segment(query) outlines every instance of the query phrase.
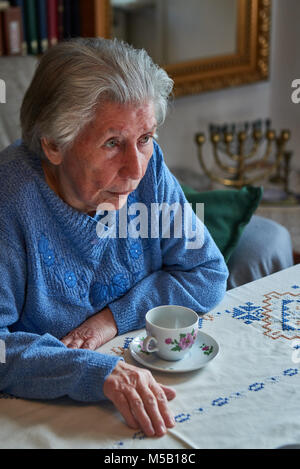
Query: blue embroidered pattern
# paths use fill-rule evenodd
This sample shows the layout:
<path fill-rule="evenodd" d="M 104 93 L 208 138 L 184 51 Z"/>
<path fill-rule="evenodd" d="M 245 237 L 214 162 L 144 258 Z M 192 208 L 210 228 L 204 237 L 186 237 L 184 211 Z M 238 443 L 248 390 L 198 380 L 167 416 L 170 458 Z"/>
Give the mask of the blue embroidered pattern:
<path fill-rule="evenodd" d="M 260 323 L 264 330 L 264 335 L 274 339 L 282 338 L 287 339 L 300 338 L 299 332 L 300 330 L 300 295 L 298 294 L 285 292 L 285 293 L 272 292 L 267 294 L 263 295 L 263 301 L 261 305 L 249 301 L 242 305 L 223 311 L 227 314 L 230 314 L 232 318 L 241 320 L 246 324 Z M 203 318 L 199 318 L 199 328 L 202 327 Z M 223 313 L 218 312 L 213 314 L 215 318 Z M 291 288 L 298 289 L 298 285 L 295 285 Z M 204 318 L 206 320 L 207 314 Z"/>
<path fill-rule="evenodd" d="M 129 250 L 130 254 L 133 259 L 138 259 L 141 255 L 143 251 L 141 245 L 141 243 L 137 241 L 134 241 L 130 246 Z"/>
<path fill-rule="evenodd" d="M 127 277 L 123 274 L 117 274 L 115 275 L 114 275 L 111 281 L 110 288 L 110 296 L 114 297 L 117 296 L 117 297 L 123 295 L 129 288 L 129 281 Z"/>
<path fill-rule="evenodd" d="M 43 234 L 38 242 L 38 249 L 41 255 L 44 262 L 48 267 L 52 266 L 55 262 L 55 256 L 53 251 L 50 247 L 50 244 L 47 238 L 46 238 Z"/>
<path fill-rule="evenodd" d="M 182 423 L 190 420 L 191 418 L 191 414 L 187 413 L 181 413 L 177 415 L 174 418 L 176 423 Z"/>
<path fill-rule="evenodd" d="M 65 273 L 64 278 L 65 283 L 67 286 L 72 288 L 76 286 L 77 282 L 76 276 L 75 276 L 74 272 L 70 271 L 69 271 Z"/>
<path fill-rule="evenodd" d="M 49 241 L 43 233 L 38 242 L 38 250 L 46 266 L 49 268 L 55 265 L 64 266 L 65 262 L 62 257 L 58 263 L 53 250 Z M 63 281 L 66 286 L 70 288 L 74 288 L 77 284 L 77 279 L 75 273 L 72 271 L 66 271 L 63 275 L 62 280 L 57 271 L 54 271 L 54 274 L 60 282 Z"/>
<path fill-rule="evenodd" d="M 123 274 L 117 274 L 112 277 L 111 284 L 107 285 L 102 284 L 99 282 L 95 282 L 91 287 L 91 299 L 93 305 L 100 305 L 101 303 L 109 301 L 110 298 L 114 298 L 119 297 L 126 293 L 130 287 L 130 283 L 128 278 Z"/>
<path fill-rule="evenodd" d="M 123 349 L 125 350 L 129 348 L 131 342 L 132 342 L 134 338 L 132 337 L 125 337 L 124 342 Z"/>
<path fill-rule="evenodd" d="M 127 272 L 126 274 L 120 273 L 113 275 L 109 282 L 105 284 L 96 281 L 90 288 L 91 304 L 96 305 L 107 304 L 108 300 L 117 298 L 125 294 L 129 289 L 131 284 L 142 279 L 144 273 L 141 265 L 136 263 L 141 257 L 143 253 L 143 248 L 140 240 L 128 238 L 127 248 L 130 257 L 134 262 L 132 272 Z M 89 282 L 82 273 L 78 279 L 73 271 L 67 270 L 62 274 L 56 271 L 51 271 L 57 278 L 59 282 L 63 282 L 68 288 L 73 288 L 77 287 L 79 296 L 82 299 L 86 297 L 89 286 Z M 54 251 L 51 246 L 50 242 L 44 234 L 41 234 L 38 244 L 38 250 L 45 265 L 49 268 L 55 265 L 60 267 L 64 266 L 64 259 L 57 260 Z"/>
<path fill-rule="evenodd" d="M 272 292 L 272 293 L 265 295 L 265 300 L 263 326 L 265 330 L 264 334 L 273 339 L 283 338 L 288 339 L 292 339 L 299 338 L 300 324 L 300 295 L 298 294 L 285 292 L 285 293 Z"/>
<path fill-rule="evenodd" d="M 284 376 L 294 376 L 294 375 L 298 374 L 298 369 L 296 368 L 291 368 L 289 369 L 288 369 L 283 372 Z"/>
<path fill-rule="evenodd" d="M 233 318 L 241 319 L 246 324 L 251 324 L 255 321 L 259 321 L 264 317 L 263 312 L 263 308 L 260 306 L 255 305 L 251 302 L 246 302 L 245 305 L 242 305 L 238 307 L 234 307 L 232 311 L 228 310 L 225 311 L 226 313 L 231 314 Z"/>
<path fill-rule="evenodd" d="M 299 328 L 296 328 L 291 325 L 290 320 L 292 319 L 293 321 L 295 314 L 295 312 L 288 307 L 288 305 L 295 302 L 300 303 L 300 300 L 282 299 L 281 307 L 282 319 L 282 330 L 285 331 L 289 331 L 300 330 Z"/>
<path fill-rule="evenodd" d="M 91 303 L 94 305 L 100 304 L 105 302 L 108 297 L 108 286 L 102 284 L 98 282 L 95 282 L 91 287 L 90 293 L 91 295 Z"/>
<path fill-rule="evenodd" d="M 227 398 L 221 398 L 220 396 L 220 398 L 213 400 L 212 403 L 213 406 L 217 406 L 220 407 L 228 403 L 229 401 L 229 399 Z"/>
<path fill-rule="evenodd" d="M 248 387 L 249 391 L 253 391 L 256 392 L 263 389 L 264 387 L 264 383 L 254 383 Z"/>
<path fill-rule="evenodd" d="M 250 393 L 262 391 L 270 385 L 274 385 L 278 383 L 283 379 L 288 379 L 300 374 L 300 368 L 290 368 L 285 370 L 278 376 L 274 376 L 266 377 L 263 382 L 255 382 L 249 385 L 246 389 L 233 392 L 228 397 L 219 397 L 211 401 L 206 407 L 202 406 L 194 408 L 188 412 L 180 413 L 174 417 L 177 424 L 183 424 L 191 422 L 196 416 L 203 415 L 209 412 L 213 409 L 217 409 L 221 408 L 225 405 L 230 405 L 234 400 L 248 397 Z M 132 439 L 137 440 L 142 440 L 148 437 L 141 431 L 133 433 Z M 113 448 L 117 444 L 123 443 L 123 449 L 126 443 L 118 441 L 113 446 Z"/>

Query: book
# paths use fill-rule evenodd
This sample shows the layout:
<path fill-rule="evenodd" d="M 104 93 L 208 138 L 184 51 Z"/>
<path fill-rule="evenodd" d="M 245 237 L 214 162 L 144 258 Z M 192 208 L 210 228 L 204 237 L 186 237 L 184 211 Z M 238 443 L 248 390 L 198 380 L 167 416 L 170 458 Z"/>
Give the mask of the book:
<path fill-rule="evenodd" d="M 81 24 L 81 33 L 83 37 L 91 37 L 95 36 L 95 5 L 93 1 L 91 0 L 80 0 L 80 4 Z"/>
<path fill-rule="evenodd" d="M 23 35 L 22 50 L 22 54 L 25 55 L 26 55 L 28 51 L 27 42 L 27 38 L 26 19 L 25 4 L 25 0 L 12 0 L 11 3 L 12 6 L 16 6 L 20 8 L 21 8 L 22 14 L 22 25 Z"/>
<path fill-rule="evenodd" d="M 38 49 L 38 37 L 37 18 L 37 14 L 35 0 L 25 0 L 25 9 L 26 27 L 27 35 L 26 40 L 27 38 L 28 53 L 33 55 L 37 55 L 39 50 Z"/>
<path fill-rule="evenodd" d="M 22 53 L 23 32 L 22 27 L 22 13 L 20 7 L 9 7 L 1 12 L 2 20 L 3 31 L 4 45 L 4 51 L 6 55 L 21 55 Z"/>
<path fill-rule="evenodd" d="M 80 36 L 80 4 L 79 0 L 63 0 L 63 38 L 66 39 L 73 37 L 77 37 Z"/>
<path fill-rule="evenodd" d="M 48 41 L 49 47 L 54 46 L 58 41 L 58 5 L 57 0 L 47 0 L 47 8 L 48 30 Z"/>
<path fill-rule="evenodd" d="M 48 48 L 48 36 L 47 13 L 47 0 L 36 0 L 37 14 L 38 36 L 39 48 L 39 52 L 42 53 L 46 52 Z"/>
<path fill-rule="evenodd" d="M 72 0 L 71 20 L 71 37 L 79 37 L 81 34 L 81 30 L 80 23 L 81 25 L 80 8 L 80 0 Z"/>
<path fill-rule="evenodd" d="M 68 0 L 64 0 L 63 5 L 64 10 L 63 13 L 63 37 L 66 39 L 70 38 L 71 36 L 72 15 L 71 10 L 71 1 L 72 1 L 72 5 L 73 7 L 74 0 Z"/>
<path fill-rule="evenodd" d="M 64 0 L 57 0 L 58 4 L 57 2 L 58 28 L 58 41 L 62 41 L 64 38 Z"/>

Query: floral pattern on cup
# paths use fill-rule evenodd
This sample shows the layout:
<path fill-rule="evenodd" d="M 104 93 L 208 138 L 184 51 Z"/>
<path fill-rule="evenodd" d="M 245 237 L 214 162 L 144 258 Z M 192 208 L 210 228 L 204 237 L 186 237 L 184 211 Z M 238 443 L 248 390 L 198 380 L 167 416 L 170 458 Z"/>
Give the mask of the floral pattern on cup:
<path fill-rule="evenodd" d="M 210 355 L 213 351 L 213 346 L 209 346 L 205 344 L 202 344 L 200 347 L 204 353 L 206 355 Z"/>
<path fill-rule="evenodd" d="M 194 328 L 191 333 L 184 334 L 180 334 L 179 339 L 179 340 L 174 339 L 170 338 L 165 339 L 165 343 L 169 345 L 174 345 L 174 347 L 170 350 L 179 352 L 188 348 L 191 348 L 195 341 L 197 336 L 197 332 L 194 331 Z"/>

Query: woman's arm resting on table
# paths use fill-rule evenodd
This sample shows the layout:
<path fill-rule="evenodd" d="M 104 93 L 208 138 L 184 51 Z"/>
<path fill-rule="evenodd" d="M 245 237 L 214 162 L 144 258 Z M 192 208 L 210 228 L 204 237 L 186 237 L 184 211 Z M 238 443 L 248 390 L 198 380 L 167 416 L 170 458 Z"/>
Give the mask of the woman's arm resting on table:
<path fill-rule="evenodd" d="M 95 350 L 107 342 L 113 339 L 117 334 L 117 327 L 112 313 L 108 307 L 107 307 L 89 318 L 78 327 L 71 331 L 64 337 L 60 340 L 69 348 L 78 348 Z"/>
<path fill-rule="evenodd" d="M 167 406 L 167 400 L 175 397 L 175 392 L 171 389 L 158 384 L 149 372 L 126 364 L 118 357 L 102 354 L 89 350 L 67 348 L 63 343 L 51 334 L 41 334 L 18 331 L 12 332 L 14 325 L 18 320 L 24 301 L 26 278 L 26 264 L 20 252 L 17 261 L 11 262 L 15 257 L 15 250 L 2 240 L 0 252 L 0 266 L 2 282 L 0 284 L 0 338 L 5 344 L 6 355 L 4 363 L 0 362 L 0 390 L 21 398 L 36 399 L 53 399 L 66 396 L 78 401 L 91 402 L 97 402 L 107 398 L 111 400 L 124 417 L 127 423 L 131 426 L 142 428 L 147 435 L 163 435 L 168 427 L 174 426 L 174 422 Z M 111 315 L 107 308 L 104 320 L 109 322 Z M 117 365 L 122 362 L 121 366 Z"/>
<path fill-rule="evenodd" d="M 95 402 L 105 398 L 102 389 L 105 378 L 112 372 L 120 358 L 118 357 L 100 354 L 89 350 L 73 350 L 68 348 L 57 338 L 50 334 L 39 334 L 32 316 L 32 332 L 21 331 L 15 326 L 23 310 L 26 299 L 26 286 L 27 282 L 26 261 L 23 254 L 16 246 L 12 247 L 1 236 L 0 249 L 0 338 L 5 344 L 6 354 L 5 363 L 0 363 L 0 391 L 4 391 L 18 397 L 42 399 L 52 399 L 66 395 L 75 400 L 90 402 Z"/>

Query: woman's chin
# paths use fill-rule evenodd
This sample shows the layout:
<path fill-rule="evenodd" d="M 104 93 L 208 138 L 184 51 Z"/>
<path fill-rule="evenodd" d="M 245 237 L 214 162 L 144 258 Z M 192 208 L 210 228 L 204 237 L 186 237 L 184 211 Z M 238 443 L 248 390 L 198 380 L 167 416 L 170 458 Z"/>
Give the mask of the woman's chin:
<path fill-rule="evenodd" d="M 127 201 L 128 195 L 130 194 L 124 194 L 126 195 L 121 195 L 111 196 L 104 201 L 99 203 L 97 207 L 97 212 L 102 211 L 112 211 L 119 210 L 124 206 Z"/>

